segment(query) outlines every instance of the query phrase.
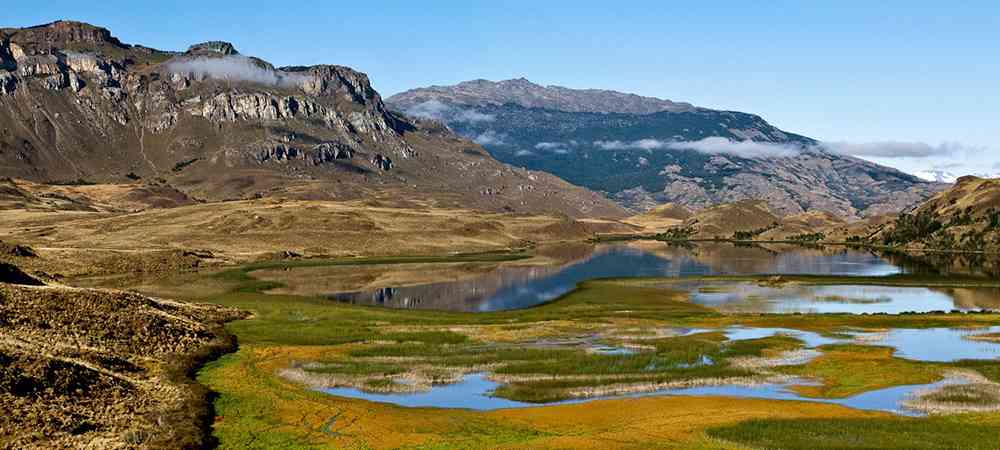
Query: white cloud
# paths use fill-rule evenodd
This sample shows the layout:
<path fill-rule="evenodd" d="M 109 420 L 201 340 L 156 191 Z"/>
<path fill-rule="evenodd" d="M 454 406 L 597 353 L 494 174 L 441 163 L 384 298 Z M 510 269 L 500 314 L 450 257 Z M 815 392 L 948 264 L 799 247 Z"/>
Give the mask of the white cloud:
<path fill-rule="evenodd" d="M 483 146 L 490 145 L 503 145 L 506 135 L 496 133 L 494 130 L 487 130 L 474 138 L 473 141 L 478 144 Z"/>
<path fill-rule="evenodd" d="M 300 85 L 312 80 L 312 76 L 275 70 L 269 67 L 260 65 L 251 58 L 240 55 L 229 55 L 221 57 L 203 57 L 179 59 L 167 63 L 167 70 L 172 73 L 180 73 L 198 79 L 212 79 L 232 81 L 244 81 L 273 86 L 291 87 Z"/>
<path fill-rule="evenodd" d="M 593 144 L 594 146 L 604 150 L 620 150 L 637 149 L 637 147 L 630 146 L 628 143 L 621 141 L 594 141 Z"/>
<path fill-rule="evenodd" d="M 679 150 L 692 150 L 707 154 L 725 154 L 743 158 L 782 157 L 794 157 L 807 150 L 820 150 L 836 154 L 879 159 L 897 159 L 944 158 L 962 154 L 967 155 L 988 152 L 987 148 L 971 146 L 953 142 L 947 142 L 936 145 L 919 142 L 892 141 L 863 143 L 841 142 L 824 142 L 811 147 L 806 147 L 792 143 L 757 142 L 749 140 L 737 141 L 722 137 L 710 137 L 695 141 L 660 140 L 647 138 L 634 141 L 594 141 L 593 146 L 606 150 L 644 150 L 648 151 L 668 149 Z M 1000 170 L 999 165 L 992 170 Z"/>
<path fill-rule="evenodd" d="M 446 104 L 437 100 L 431 100 L 417 104 L 409 108 L 404 112 L 411 116 L 438 121 L 446 124 L 451 123 L 460 123 L 464 122 L 469 123 L 490 122 L 495 120 L 495 116 L 488 114 L 481 113 L 472 109 L 462 108 Z"/>
<path fill-rule="evenodd" d="M 940 169 L 933 168 L 927 170 L 915 171 L 911 174 L 927 181 L 950 183 L 956 182 L 954 181 L 960 176 L 953 172 Z"/>
<path fill-rule="evenodd" d="M 792 157 L 797 155 L 803 150 L 800 146 L 793 144 L 784 144 L 749 141 L 735 141 L 722 137 L 711 137 L 696 141 L 666 141 L 654 139 L 643 139 L 629 142 L 617 141 L 595 141 L 594 146 L 606 150 L 645 150 L 649 151 L 666 149 L 681 150 L 692 150 L 707 154 L 726 154 L 746 158 L 769 157 Z"/>
<path fill-rule="evenodd" d="M 947 142 L 936 145 L 920 142 L 885 141 L 883 142 L 855 143 L 845 142 L 825 142 L 819 145 L 824 149 L 834 153 L 864 157 L 899 158 L 922 158 L 951 155 L 965 151 L 986 150 L 979 148 L 971 147 L 959 143 Z"/>
<path fill-rule="evenodd" d="M 535 149 L 544 150 L 553 150 L 561 148 L 565 148 L 566 144 L 559 142 L 540 142 L 535 145 Z"/>
<path fill-rule="evenodd" d="M 529 156 L 534 155 L 534 153 L 528 150 L 518 150 L 515 154 L 515 156 Z"/>
<path fill-rule="evenodd" d="M 708 154 L 726 154 L 746 158 L 769 157 L 794 157 L 801 153 L 803 149 L 799 144 L 758 142 L 748 140 L 736 141 L 721 137 L 709 137 L 698 141 L 678 142 L 669 142 L 669 148 L 678 149 L 689 149 Z"/>

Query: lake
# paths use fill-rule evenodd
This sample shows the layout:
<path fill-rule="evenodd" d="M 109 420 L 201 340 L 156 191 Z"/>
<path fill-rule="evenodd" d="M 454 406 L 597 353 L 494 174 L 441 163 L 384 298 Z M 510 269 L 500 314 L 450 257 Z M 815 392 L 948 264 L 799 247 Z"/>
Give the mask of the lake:
<path fill-rule="evenodd" d="M 528 262 L 500 263 L 441 263 L 437 264 L 290 268 L 285 270 L 255 272 L 257 278 L 290 284 L 291 293 L 315 295 L 346 303 L 397 308 L 484 312 L 529 308 L 551 301 L 571 291 L 580 282 L 598 278 L 621 277 L 675 277 L 717 275 L 785 275 L 886 276 L 925 270 L 895 263 L 866 251 L 835 247 L 817 249 L 792 246 L 744 247 L 727 244 L 709 244 L 681 247 L 653 240 L 612 244 L 540 247 L 539 256 Z M 1000 307 L 1000 289 L 937 289 L 879 286 L 814 286 L 762 287 L 749 283 L 693 283 L 680 283 L 676 287 L 690 292 L 692 301 L 725 311 L 739 312 L 818 313 L 884 313 L 995 309 Z"/>

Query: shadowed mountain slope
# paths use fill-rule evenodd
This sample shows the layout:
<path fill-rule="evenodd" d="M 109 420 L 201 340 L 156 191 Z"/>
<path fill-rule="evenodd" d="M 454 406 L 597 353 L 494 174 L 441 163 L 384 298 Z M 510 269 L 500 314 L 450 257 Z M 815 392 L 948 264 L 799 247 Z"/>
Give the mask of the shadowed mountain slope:
<path fill-rule="evenodd" d="M 494 82 L 479 80 L 454 85 L 415 89 L 392 96 L 387 101 L 391 107 L 413 116 L 439 120 L 458 133 L 482 144 L 496 158 L 510 164 L 552 173 L 571 182 L 609 195 L 625 207 L 638 212 L 663 203 L 676 203 L 695 209 L 748 199 L 764 199 L 779 216 L 819 209 L 850 219 L 897 212 L 925 199 L 941 187 L 900 171 L 830 151 L 813 139 L 778 129 L 759 116 L 740 112 L 713 110 L 676 102 L 607 91 L 570 89 L 554 86 L 542 87 L 523 79 Z"/>

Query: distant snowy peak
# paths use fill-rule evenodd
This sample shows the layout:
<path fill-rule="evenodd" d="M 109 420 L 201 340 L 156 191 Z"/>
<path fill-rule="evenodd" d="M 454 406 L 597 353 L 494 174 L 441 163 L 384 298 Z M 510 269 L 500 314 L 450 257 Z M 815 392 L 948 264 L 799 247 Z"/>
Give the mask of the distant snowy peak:
<path fill-rule="evenodd" d="M 975 173 L 971 174 L 967 173 L 957 173 L 945 170 L 931 169 L 913 172 L 912 174 L 920 178 L 928 181 L 953 184 L 961 177 L 967 175 L 973 175 L 982 178 L 1000 178 L 1000 173 Z"/>

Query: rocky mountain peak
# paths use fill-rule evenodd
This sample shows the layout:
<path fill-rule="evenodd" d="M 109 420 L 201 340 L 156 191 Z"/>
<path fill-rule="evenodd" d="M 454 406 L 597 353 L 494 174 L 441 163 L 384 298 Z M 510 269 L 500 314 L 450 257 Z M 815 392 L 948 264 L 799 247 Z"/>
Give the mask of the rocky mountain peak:
<path fill-rule="evenodd" d="M 190 55 L 221 55 L 225 56 L 240 55 L 233 44 L 223 41 L 207 41 L 209 42 L 200 43 L 190 46 L 186 53 Z"/>
<path fill-rule="evenodd" d="M 63 47 L 69 44 L 85 44 L 108 45 L 121 48 L 127 48 L 124 44 L 112 35 L 108 29 L 81 22 L 60 20 L 52 23 L 16 30 L 5 30 L 12 34 L 12 41 L 23 44 L 33 44 L 45 47 Z"/>
<path fill-rule="evenodd" d="M 316 65 L 314 66 L 296 66 L 282 67 L 277 70 L 284 72 L 305 76 L 310 79 L 302 84 L 303 88 L 309 95 L 326 96 L 332 96 L 344 93 L 349 96 L 351 100 L 364 105 L 377 104 L 381 107 L 381 97 L 372 87 L 367 75 L 347 67 L 335 65 Z"/>
<path fill-rule="evenodd" d="M 493 83 L 502 88 L 525 89 L 544 89 L 544 86 L 534 83 L 526 78 L 522 77 L 514 79 L 504 80 L 495 83 Z M 490 83 L 488 80 L 486 83 Z"/>

